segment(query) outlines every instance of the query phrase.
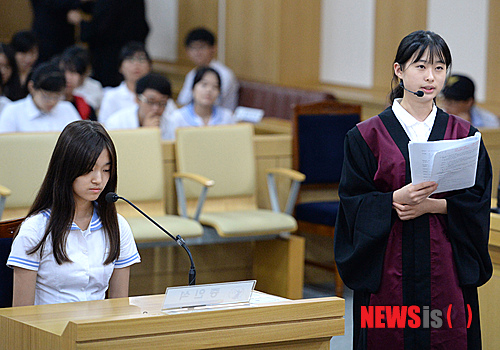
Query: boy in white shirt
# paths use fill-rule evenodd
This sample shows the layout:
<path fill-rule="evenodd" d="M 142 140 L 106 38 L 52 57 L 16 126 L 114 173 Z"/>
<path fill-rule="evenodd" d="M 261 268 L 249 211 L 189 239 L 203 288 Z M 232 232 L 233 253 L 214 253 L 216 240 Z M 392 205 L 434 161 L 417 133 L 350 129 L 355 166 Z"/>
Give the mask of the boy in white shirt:
<path fill-rule="evenodd" d="M 197 28 L 189 32 L 185 40 L 185 45 L 187 54 L 190 60 L 197 66 L 187 74 L 181 91 L 178 96 L 177 101 L 178 105 L 186 105 L 192 102 L 192 88 L 194 79 L 197 69 L 204 66 L 208 66 L 217 71 L 221 78 L 221 82 L 222 90 L 216 104 L 234 111 L 238 104 L 239 88 L 239 84 L 232 70 L 220 62 L 214 59 L 217 51 L 215 43 L 215 37 L 211 32 L 204 28 Z"/>

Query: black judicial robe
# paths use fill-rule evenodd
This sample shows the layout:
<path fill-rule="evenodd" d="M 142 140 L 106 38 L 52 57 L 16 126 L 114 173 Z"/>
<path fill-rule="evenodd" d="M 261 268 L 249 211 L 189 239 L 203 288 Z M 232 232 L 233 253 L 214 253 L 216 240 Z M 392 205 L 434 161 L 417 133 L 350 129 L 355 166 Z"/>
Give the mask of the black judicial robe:
<path fill-rule="evenodd" d="M 492 170 L 488 155 L 481 141 L 475 185 L 467 189 L 433 195 L 434 198 L 447 198 L 447 214 L 425 214 L 415 219 L 406 221 L 400 220 L 392 206 L 392 192 L 411 182 L 408 149 L 409 139 L 390 107 L 379 115 L 360 123 L 346 134 L 344 164 L 339 190 L 340 206 L 335 228 L 335 258 L 342 279 L 347 286 L 354 290 L 354 349 L 481 349 L 477 287 L 488 281 L 492 273 L 492 266 L 488 251 L 489 221 Z M 361 328 L 361 307 L 369 305 L 402 306 L 414 305 L 442 311 L 442 326 L 438 328 L 427 327 L 411 328 L 407 326 L 399 328 Z M 473 135 L 477 130 L 467 122 L 438 109 L 429 140 L 458 139 Z M 450 315 L 451 329 L 446 318 L 451 304 Z M 469 315 L 469 306 L 472 316 L 468 329 Z"/>

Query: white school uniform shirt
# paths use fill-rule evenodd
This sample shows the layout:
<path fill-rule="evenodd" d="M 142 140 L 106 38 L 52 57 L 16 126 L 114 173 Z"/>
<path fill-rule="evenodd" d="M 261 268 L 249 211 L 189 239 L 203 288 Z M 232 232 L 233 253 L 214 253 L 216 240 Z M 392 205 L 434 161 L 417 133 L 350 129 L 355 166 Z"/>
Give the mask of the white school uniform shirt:
<path fill-rule="evenodd" d="M 140 127 L 138 115 L 138 105 L 134 103 L 134 106 L 124 108 L 116 112 L 108 118 L 104 124 L 108 130 L 119 129 L 135 129 Z M 171 99 L 169 99 L 166 107 L 162 115 L 162 118 L 160 122 L 160 127 L 163 131 L 166 127 L 167 119 L 177 108 L 175 102 Z"/>
<path fill-rule="evenodd" d="M 86 77 L 82 85 L 73 90 L 73 95 L 81 97 L 95 110 L 99 110 L 101 103 L 103 98 L 104 92 L 102 85 L 100 82 L 89 77 Z"/>
<path fill-rule="evenodd" d="M 162 131 L 162 138 L 166 140 L 175 140 L 175 130 L 180 127 L 196 127 L 205 126 L 202 118 L 195 113 L 193 104 L 191 103 L 173 112 L 167 120 L 166 127 Z M 212 116 L 211 116 L 207 125 L 209 126 L 229 124 L 234 124 L 236 121 L 231 110 L 218 106 L 214 106 Z"/>
<path fill-rule="evenodd" d="M 98 121 L 105 125 L 107 119 L 113 114 L 121 109 L 134 106 L 136 104 L 135 99 L 135 93 L 129 90 L 124 81 L 118 86 L 114 88 L 106 89 L 104 94 L 98 116 Z"/>
<path fill-rule="evenodd" d="M 238 106 L 239 88 L 239 84 L 232 70 L 217 60 L 212 60 L 209 65 L 212 68 L 220 74 L 222 90 L 216 104 L 229 109 L 233 111 Z M 196 67 L 187 74 L 182 88 L 178 96 L 177 101 L 178 105 L 186 105 L 192 102 L 192 90 L 195 74 L 196 76 Z"/>
<path fill-rule="evenodd" d="M 8 98 L 4 96 L 0 96 L 0 113 L 1 113 L 5 106 L 11 102 L 12 101 Z"/>
<path fill-rule="evenodd" d="M 420 122 L 402 107 L 400 103 L 401 99 L 396 99 L 393 103 L 392 108 L 393 112 L 405 131 L 411 141 L 418 142 L 424 142 L 428 141 L 435 119 L 437 112 L 437 108 L 435 103 L 430 113 L 424 121 Z"/>
<path fill-rule="evenodd" d="M 61 303 L 104 299 L 110 278 L 115 268 L 124 268 L 141 261 L 130 227 L 124 218 L 118 214 L 118 221 L 120 233 L 120 252 L 118 260 L 108 265 L 103 264 L 107 257 L 110 249 L 99 217 L 95 208 L 89 227 L 85 230 L 81 230 L 74 222 L 67 237 L 66 250 L 68 256 L 71 261 L 58 265 L 52 253 L 51 234 L 47 237 L 41 258 L 39 251 L 28 256 L 27 252 L 42 240 L 51 211 L 46 210 L 28 218 L 22 223 L 20 230 L 12 244 L 11 252 L 6 263 L 10 267 L 19 267 L 37 272 L 35 291 L 35 305 Z"/>
<path fill-rule="evenodd" d="M 0 133 L 17 132 L 39 132 L 62 131 L 66 125 L 81 118 L 76 109 L 69 101 L 59 101 L 53 109 L 48 113 L 43 112 L 38 109 L 34 103 L 31 95 L 28 95 L 26 98 L 10 103 L 6 106 L 0 115 Z"/>

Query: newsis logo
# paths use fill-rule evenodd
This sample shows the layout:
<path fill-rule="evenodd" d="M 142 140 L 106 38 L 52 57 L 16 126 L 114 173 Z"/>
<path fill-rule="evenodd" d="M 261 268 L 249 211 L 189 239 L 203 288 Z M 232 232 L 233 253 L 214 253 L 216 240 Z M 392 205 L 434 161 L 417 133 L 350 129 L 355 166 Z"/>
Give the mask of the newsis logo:
<path fill-rule="evenodd" d="M 436 309 L 432 309 L 428 306 L 419 307 L 415 305 L 409 306 L 361 306 L 361 328 L 404 328 L 408 327 L 413 328 L 442 328 L 444 320 L 443 311 Z M 451 317 L 452 305 L 451 303 L 446 310 L 446 321 L 449 328 L 453 328 Z M 468 315 L 467 328 L 470 328 L 472 317 L 471 307 L 467 303 L 467 311 Z"/>

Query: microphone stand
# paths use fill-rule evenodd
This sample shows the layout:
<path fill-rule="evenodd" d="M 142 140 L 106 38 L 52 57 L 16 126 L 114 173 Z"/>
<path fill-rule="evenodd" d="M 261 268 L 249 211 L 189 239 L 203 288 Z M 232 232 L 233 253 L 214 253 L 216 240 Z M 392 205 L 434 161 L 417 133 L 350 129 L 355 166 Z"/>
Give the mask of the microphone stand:
<path fill-rule="evenodd" d="M 112 196 L 109 196 L 110 200 L 115 202 L 119 199 L 122 199 L 130 205 L 144 216 L 161 230 L 174 240 L 179 245 L 185 250 L 188 255 L 191 264 L 188 277 L 189 285 L 195 285 L 196 276 L 196 272 L 194 262 L 190 251 L 186 243 L 183 238 L 179 234 L 175 237 L 166 230 L 134 204 L 125 198 L 119 196 L 115 193 L 112 193 Z M 109 192 L 106 196 L 106 200 L 109 201 L 108 198 Z"/>

